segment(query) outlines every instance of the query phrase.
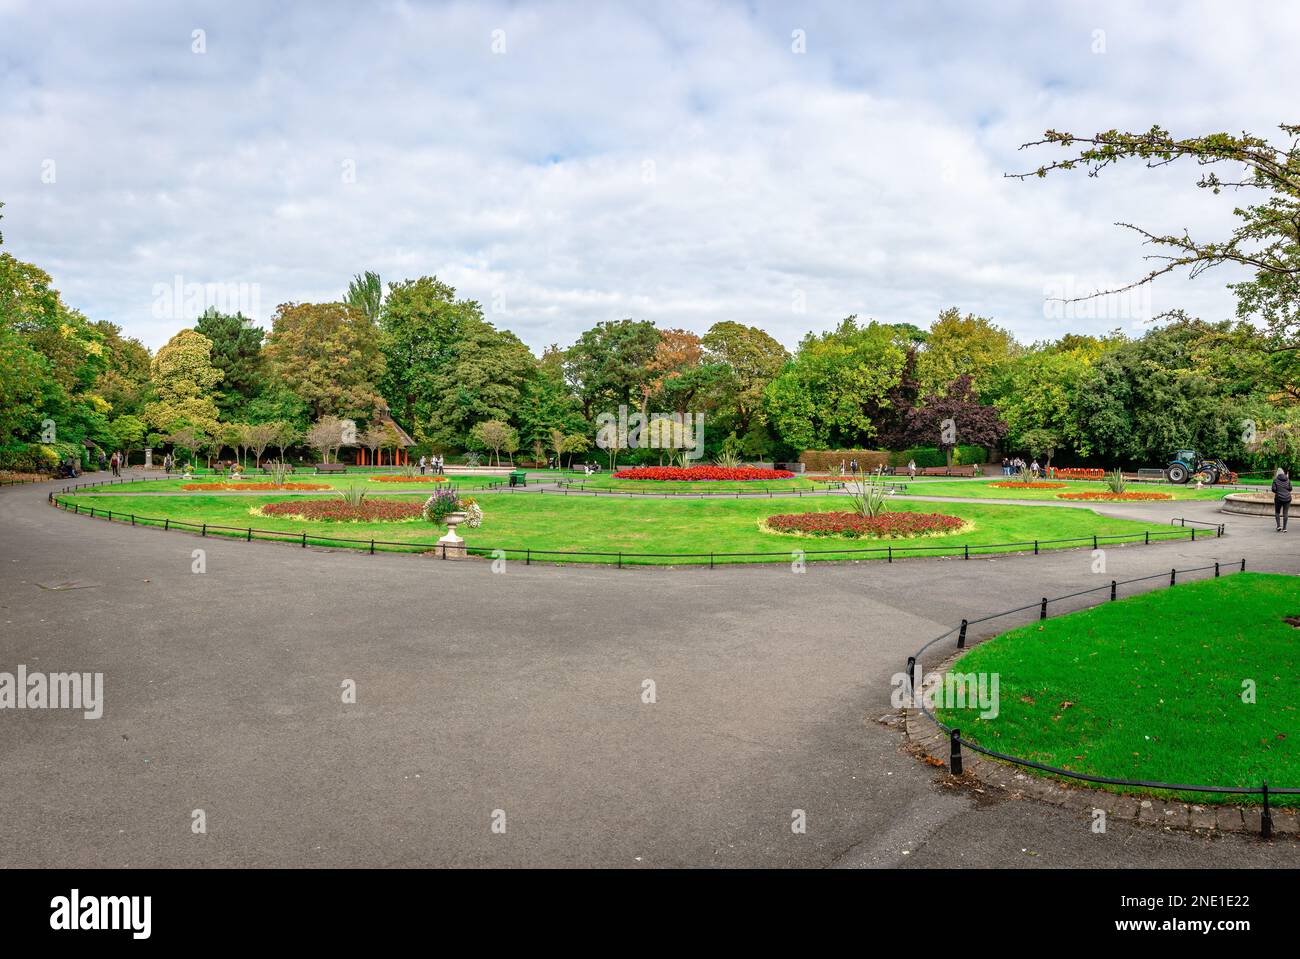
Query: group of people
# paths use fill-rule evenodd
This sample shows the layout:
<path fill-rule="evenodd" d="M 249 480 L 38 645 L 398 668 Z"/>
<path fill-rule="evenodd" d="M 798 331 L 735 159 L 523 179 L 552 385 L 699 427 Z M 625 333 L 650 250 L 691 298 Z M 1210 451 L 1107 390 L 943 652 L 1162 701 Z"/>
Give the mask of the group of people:
<path fill-rule="evenodd" d="M 125 456 L 117 451 L 113 452 L 109 458 L 101 448 L 98 453 L 98 466 L 101 471 L 107 468 L 111 468 L 113 476 L 121 477 L 121 468 L 125 465 Z"/>
<path fill-rule="evenodd" d="M 431 471 L 433 475 L 445 475 L 445 458 L 437 455 L 430 457 L 422 455 L 419 460 L 418 466 L 421 475 L 425 475 L 427 470 Z"/>
<path fill-rule="evenodd" d="M 1028 464 L 1020 457 L 1008 458 L 1003 456 L 1002 463 L 1002 472 L 1004 476 L 1011 476 L 1022 475 L 1027 472 L 1035 476 L 1039 475 L 1042 470 L 1036 459 Z"/>

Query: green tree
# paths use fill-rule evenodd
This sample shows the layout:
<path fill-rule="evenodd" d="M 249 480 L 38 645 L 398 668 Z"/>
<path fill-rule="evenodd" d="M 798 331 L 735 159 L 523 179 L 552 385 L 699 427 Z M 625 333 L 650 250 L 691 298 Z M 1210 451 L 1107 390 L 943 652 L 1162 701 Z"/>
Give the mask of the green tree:
<path fill-rule="evenodd" d="M 652 322 L 623 319 L 603 322 L 583 333 L 575 344 L 565 352 L 564 373 L 580 402 L 585 420 L 592 421 L 596 412 L 612 412 L 619 404 L 638 409 L 655 374 L 652 365 L 662 337 Z"/>
<path fill-rule="evenodd" d="M 156 354 L 151 365 L 151 383 L 156 398 L 145 408 L 144 419 L 148 425 L 162 432 L 173 433 L 184 426 L 191 426 L 210 436 L 217 430 L 218 410 L 215 400 L 215 388 L 222 378 L 222 373 L 213 366 L 211 360 L 211 341 L 200 333 L 186 329 L 176 334 Z"/>
<path fill-rule="evenodd" d="M 383 296 L 382 281 L 377 273 L 367 271 L 355 276 L 348 289 L 343 301 L 364 315 L 373 323 L 379 324 L 381 315 Z"/>
<path fill-rule="evenodd" d="M 212 344 L 211 359 L 213 366 L 222 372 L 221 391 L 217 397 L 218 408 L 222 416 L 238 416 L 262 389 L 265 377 L 265 366 L 261 347 L 266 332 L 241 314 L 227 315 L 210 308 L 197 321 L 195 330 L 209 339 Z"/>
<path fill-rule="evenodd" d="M 1013 336 L 987 319 L 969 314 L 963 319 L 956 307 L 943 311 L 931 327 L 923 349 L 918 354 L 915 374 L 922 394 L 941 393 L 961 376 L 970 375 L 975 389 L 979 392 L 987 376 L 994 375 L 1016 355 L 1019 349 Z"/>

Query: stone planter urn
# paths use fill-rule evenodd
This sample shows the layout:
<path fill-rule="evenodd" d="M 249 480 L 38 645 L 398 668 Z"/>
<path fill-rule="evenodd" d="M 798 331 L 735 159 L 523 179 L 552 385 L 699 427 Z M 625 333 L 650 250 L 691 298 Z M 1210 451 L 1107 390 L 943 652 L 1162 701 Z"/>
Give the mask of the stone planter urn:
<path fill-rule="evenodd" d="M 446 515 L 443 521 L 447 527 L 447 533 L 437 541 L 441 555 L 448 559 L 462 559 L 466 555 L 463 538 L 456 534 L 456 527 L 466 520 L 467 516 L 465 512 L 456 511 Z"/>

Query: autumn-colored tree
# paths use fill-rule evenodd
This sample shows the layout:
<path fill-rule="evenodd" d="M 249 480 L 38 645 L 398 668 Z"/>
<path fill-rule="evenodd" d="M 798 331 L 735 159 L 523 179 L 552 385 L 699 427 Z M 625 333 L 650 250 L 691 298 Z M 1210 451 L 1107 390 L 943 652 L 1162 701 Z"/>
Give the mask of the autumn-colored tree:
<path fill-rule="evenodd" d="M 377 383 L 384 369 L 379 330 L 367 316 L 354 307 L 341 303 L 288 303 L 278 308 L 264 352 L 287 387 L 309 405 L 314 418 L 325 416 L 361 417 L 369 414 L 379 400 Z"/>

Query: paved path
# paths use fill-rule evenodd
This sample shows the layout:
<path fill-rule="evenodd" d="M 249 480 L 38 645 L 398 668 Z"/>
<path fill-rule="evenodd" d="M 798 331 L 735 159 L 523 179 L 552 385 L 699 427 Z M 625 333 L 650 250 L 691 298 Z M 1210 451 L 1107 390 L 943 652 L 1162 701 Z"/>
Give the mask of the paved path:
<path fill-rule="evenodd" d="M 705 569 L 565 568 L 512 563 L 498 576 L 488 564 L 217 540 L 90 520 L 47 508 L 43 485 L 0 489 L 0 669 L 104 671 L 106 707 L 102 720 L 48 710 L 0 711 L 0 865 L 583 865 L 870 866 L 1283 865 L 1300 861 L 1300 845 L 1233 838 L 1209 840 L 1116 823 L 1101 837 L 1064 809 L 1013 801 L 975 802 L 937 787 L 928 771 L 897 750 L 897 734 L 873 721 L 889 709 L 890 679 L 917 645 L 960 619 L 1096 584 L 1088 550 L 1028 556 L 815 565 L 800 576 L 781 566 Z M 1286 541 L 1252 517 L 1230 517 L 1228 537 L 1107 550 L 1108 579 L 1246 557 L 1251 568 L 1300 573 L 1300 530 Z M 1182 503 L 1185 514 L 1218 521 L 1213 503 Z M 807 810 L 807 835 L 790 832 L 793 809 Z M 357 704 L 340 703 L 340 683 L 357 683 Z M 195 808 L 207 814 L 207 835 L 190 831 Z M 491 832 L 493 810 L 505 810 L 506 834 Z M 192 550 L 206 550 L 206 573 L 194 574 Z M 657 703 L 641 702 L 645 679 L 656 681 Z"/>

